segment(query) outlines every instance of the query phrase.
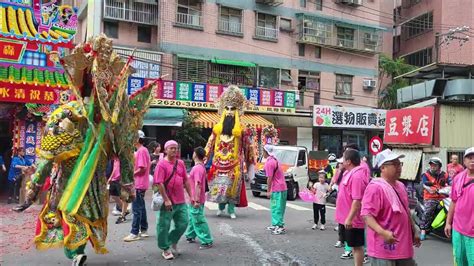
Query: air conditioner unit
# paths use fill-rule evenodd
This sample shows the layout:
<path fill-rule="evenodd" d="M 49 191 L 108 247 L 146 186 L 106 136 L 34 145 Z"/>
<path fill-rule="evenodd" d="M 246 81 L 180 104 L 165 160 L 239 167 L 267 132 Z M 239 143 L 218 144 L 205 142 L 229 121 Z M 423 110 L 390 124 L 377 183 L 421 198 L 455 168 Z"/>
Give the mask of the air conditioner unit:
<path fill-rule="evenodd" d="M 365 79 L 364 81 L 363 79 L 363 89 L 370 90 L 375 88 L 376 86 L 376 80 L 369 79 Z"/>

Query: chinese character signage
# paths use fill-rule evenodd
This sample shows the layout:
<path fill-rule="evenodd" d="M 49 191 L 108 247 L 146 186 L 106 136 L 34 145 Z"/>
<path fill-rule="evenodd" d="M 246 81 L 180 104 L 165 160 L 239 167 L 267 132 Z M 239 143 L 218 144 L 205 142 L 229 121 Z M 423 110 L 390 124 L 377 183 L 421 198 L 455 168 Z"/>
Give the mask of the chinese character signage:
<path fill-rule="evenodd" d="M 48 104 L 52 104 L 57 103 L 58 99 L 58 94 L 53 88 L 45 86 L 33 86 L 26 84 L 15 84 L 13 85 L 8 82 L 4 82 L 0 80 L 0 102 L 16 102 L 27 103 Z"/>
<path fill-rule="evenodd" d="M 424 107 L 422 108 L 412 108 L 391 110 L 387 111 L 387 120 L 384 135 L 384 142 L 391 144 L 415 144 L 428 145 L 432 143 L 434 119 L 434 107 Z"/>
<path fill-rule="evenodd" d="M 32 121 L 21 121 L 18 125 L 19 141 L 19 145 L 25 149 L 25 159 L 34 164 L 36 157 L 36 149 L 39 148 L 41 137 L 41 132 L 44 125 L 42 122 Z"/>
<path fill-rule="evenodd" d="M 217 109 L 216 103 L 220 96 L 228 86 L 198 83 L 167 81 L 160 81 L 157 96 L 152 102 L 151 106 L 172 107 L 198 109 Z M 248 101 L 252 102 L 253 106 L 247 107 L 246 111 L 260 113 L 277 113 L 281 114 L 286 113 L 290 114 L 295 112 L 295 93 L 291 91 L 284 91 L 255 88 L 241 87 L 241 91 Z"/>
<path fill-rule="evenodd" d="M 14 41 L 12 40 L 0 39 L 0 60 L 9 62 L 13 62 L 18 63 L 22 57 L 23 54 L 26 46 L 26 42 Z"/>
<path fill-rule="evenodd" d="M 133 94 L 140 89 L 145 85 L 145 80 L 144 78 L 130 77 L 128 80 L 128 93 L 129 95 Z"/>
<path fill-rule="evenodd" d="M 378 129 L 383 130 L 385 127 L 385 122 L 386 110 L 366 108 L 348 107 L 329 106 L 319 105 L 315 105 L 313 112 L 313 125 L 317 127 L 349 128 L 374 129 Z"/>

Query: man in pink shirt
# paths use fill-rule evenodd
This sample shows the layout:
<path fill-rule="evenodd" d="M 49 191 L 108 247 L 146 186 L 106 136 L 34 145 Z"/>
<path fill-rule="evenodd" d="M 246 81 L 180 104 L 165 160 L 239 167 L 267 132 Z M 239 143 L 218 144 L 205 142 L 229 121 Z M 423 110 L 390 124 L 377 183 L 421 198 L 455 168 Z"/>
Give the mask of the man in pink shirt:
<path fill-rule="evenodd" d="M 147 230 L 148 226 L 145 202 L 145 193 L 149 186 L 149 172 L 151 164 L 150 157 L 148 150 L 144 145 L 145 139 L 145 134 L 140 129 L 138 132 L 138 139 L 135 145 L 137 150 L 135 153 L 134 172 L 134 184 L 136 192 L 136 196 L 132 204 L 133 218 L 131 231 L 130 235 L 124 238 L 125 243 L 138 240 L 142 237 L 148 237 Z"/>
<path fill-rule="evenodd" d="M 339 190 L 336 205 L 336 220 L 339 224 L 339 230 L 343 230 L 344 239 L 353 250 L 354 262 L 356 266 L 362 266 L 364 259 L 364 223 L 360 215 L 361 202 L 364 192 L 369 180 L 367 170 L 360 165 L 361 158 L 358 151 L 350 148 L 345 151 L 343 156 L 344 160 L 343 162 L 345 170 L 346 170 L 339 185 Z"/>
<path fill-rule="evenodd" d="M 266 160 L 264 167 L 265 173 L 267 177 L 267 181 L 268 189 L 267 197 L 269 197 L 271 201 L 271 218 L 272 222 L 271 226 L 267 227 L 267 230 L 271 231 L 275 235 L 284 234 L 286 231 L 284 227 L 284 217 L 286 205 L 287 193 L 287 187 L 283 172 L 280 165 L 278 161 L 273 155 L 274 149 L 274 145 L 265 145 L 264 147 L 263 156 Z"/>
<path fill-rule="evenodd" d="M 474 265 L 474 180 L 474 147 L 466 149 L 464 156 L 464 165 L 466 166 L 466 170 L 458 174 L 454 179 L 451 194 L 452 203 L 449 208 L 448 216 L 445 228 L 445 232 L 448 237 L 452 237 L 454 259 L 457 266 L 470 266 Z"/>
<path fill-rule="evenodd" d="M 192 169 L 189 175 L 192 193 L 191 203 L 189 207 L 189 215 L 190 221 L 185 235 L 188 243 L 194 243 L 197 236 L 201 244 L 200 249 L 206 249 L 212 247 L 213 241 L 206 218 L 204 214 L 204 206 L 206 198 L 206 188 L 207 176 L 206 169 L 204 165 L 204 159 L 206 155 L 204 148 L 198 147 L 194 149 L 193 158 L 195 165 Z"/>
<path fill-rule="evenodd" d="M 454 154 L 451 157 L 451 164 L 450 162 L 447 166 L 447 172 L 450 179 L 453 180 L 453 179 L 457 174 L 461 173 L 464 169 L 462 165 L 458 163 L 459 160 L 458 155 Z"/>
<path fill-rule="evenodd" d="M 406 191 L 406 187 L 398 180 L 401 174 L 403 164 L 399 159 L 405 156 L 393 153 L 391 150 L 387 149 L 377 155 L 376 159 L 377 165 L 381 171 L 381 178 L 374 179 L 368 186 L 363 197 L 361 213 L 368 227 L 367 238 L 367 252 L 371 259 L 372 265 L 381 266 L 401 265 L 402 266 L 412 266 L 417 265 L 413 259 L 414 254 L 413 245 L 419 247 L 421 242 L 412 220 L 408 206 L 408 195 Z"/>
<path fill-rule="evenodd" d="M 157 215 L 157 226 L 156 226 L 158 241 L 158 247 L 163 250 L 162 257 L 168 260 L 174 259 L 174 254 L 178 255 L 177 243 L 186 230 L 188 225 L 188 210 L 185 199 L 184 190 L 186 190 L 190 198 L 193 198 L 190 182 L 187 176 L 186 167 L 183 161 L 177 158 L 178 144 L 175 140 L 171 140 L 166 142 L 164 146 L 166 154 L 165 159 L 159 161 L 155 169 L 154 178 L 154 190 L 158 190 L 164 199 L 164 203 Z M 174 228 L 170 232 L 171 221 L 174 221 Z"/>

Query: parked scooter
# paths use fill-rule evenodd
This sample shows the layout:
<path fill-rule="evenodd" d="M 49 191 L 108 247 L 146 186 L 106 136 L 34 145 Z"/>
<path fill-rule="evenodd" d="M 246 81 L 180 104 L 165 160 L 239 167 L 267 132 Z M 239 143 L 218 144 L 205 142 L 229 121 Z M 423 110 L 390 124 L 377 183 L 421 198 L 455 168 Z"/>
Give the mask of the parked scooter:
<path fill-rule="evenodd" d="M 448 239 L 444 232 L 444 228 L 446 223 L 447 216 L 450 204 L 451 204 L 451 198 L 449 198 L 451 190 L 451 187 L 447 187 L 440 189 L 437 193 L 441 194 L 446 196 L 446 198 L 440 201 L 436 209 L 435 213 L 434 218 L 429 229 L 427 230 L 427 234 L 432 234 L 443 239 L 448 240 Z M 419 228 L 423 214 L 425 211 L 425 207 L 422 201 L 417 200 L 417 204 L 415 208 L 414 215 L 414 221 Z"/>

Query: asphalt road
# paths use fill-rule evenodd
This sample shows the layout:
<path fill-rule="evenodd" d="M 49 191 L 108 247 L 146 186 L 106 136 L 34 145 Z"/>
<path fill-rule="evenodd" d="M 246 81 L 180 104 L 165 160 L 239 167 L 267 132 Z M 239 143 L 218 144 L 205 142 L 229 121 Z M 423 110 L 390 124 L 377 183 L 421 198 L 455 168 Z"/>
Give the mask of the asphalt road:
<path fill-rule="evenodd" d="M 217 208 L 216 204 L 208 203 L 206 210 L 208 219 L 215 242 L 213 248 L 206 250 L 199 250 L 198 244 L 188 244 L 182 239 L 179 245 L 182 254 L 172 261 L 166 261 L 161 258 L 161 252 L 156 246 L 155 213 L 150 211 L 148 217 L 150 227 L 149 231 L 150 237 L 136 242 L 128 243 L 123 242 L 122 238 L 128 234 L 130 229 L 130 221 L 119 225 L 114 224 L 116 217 L 110 216 L 108 243 L 109 254 L 103 255 L 94 254 L 90 246 L 86 250 L 88 257 L 87 265 L 257 265 L 353 265 L 351 260 L 343 260 L 339 258 L 343 250 L 334 248 L 334 244 L 337 239 L 337 234 L 334 230 L 334 208 L 328 207 L 327 222 L 327 231 L 311 230 L 312 222 L 312 205 L 301 201 L 288 202 L 286 215 L 287 235 L 272 235 L 264 228 L 270 224 L 269 200 L 265 198 L 254 198 L 248 190 L 249 207 L 237 209 L 237 220 L 231 220 L 228 216 L 216 217 L 215 213 Z M 2 242 L 0 246 L 0 265 L 70 265 L 70 261 L 65 258 L 62 249 L 57 249 L 45 251 L 38 251 L 31 247 L 31 236 L 34 232 L 33 217 L 39 210 L 38 205 L 27 213 L 17 214 L 7 211 L 12 206 L 3 204 L 1 208 L 0 238 Z M 420 248 L 415 250 L 417 265 L 453 265 L 451 245 L 441 240 L 429 237 Z"/>

